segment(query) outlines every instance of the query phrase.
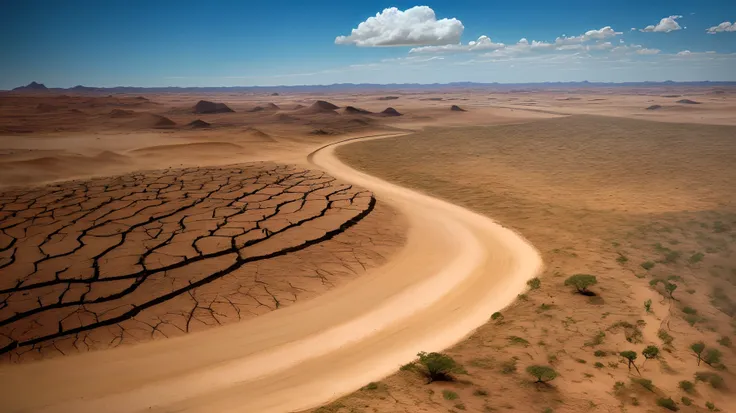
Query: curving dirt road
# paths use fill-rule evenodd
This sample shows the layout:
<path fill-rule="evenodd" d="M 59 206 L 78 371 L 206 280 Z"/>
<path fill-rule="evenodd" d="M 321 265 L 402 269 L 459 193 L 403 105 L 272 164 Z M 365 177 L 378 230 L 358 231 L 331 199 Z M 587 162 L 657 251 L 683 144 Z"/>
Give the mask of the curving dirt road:
<path fill-rule="evenodd" d="M 334 157 L 334 149 L 344 142 L 322 148 L 309 156 L 312 163 L 336 177 L 372 190 L 381 201 L 388 202 L 407 216 L 410 223 L 407 245 L 386 265 L 324 295 L 248 321 L 185 336 L 106 351 L 93 352 L 35 363 L 5 366 L 0 371 L 0 396 L 3 412 L 198 412 L 284 412 L 314 407 L 390 374 L 420 351 L 436 351 L 454 344 L 488 319 L 489 315 L 509 304 L 525 286 L 525 282 L 540 271 L 542 263 L 538 252 L 517 234 L 480 215 L 443 201 L 394 185 L 349 168 Z"/>

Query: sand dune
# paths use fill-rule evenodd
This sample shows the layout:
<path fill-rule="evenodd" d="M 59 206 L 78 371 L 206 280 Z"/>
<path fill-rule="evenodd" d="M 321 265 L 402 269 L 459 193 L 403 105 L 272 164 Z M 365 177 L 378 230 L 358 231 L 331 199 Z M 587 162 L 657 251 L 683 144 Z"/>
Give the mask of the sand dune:
<path fill-rule="evenodd" d="M 195 142 L 197 143 L 178 144 L 151 146 L 132 150 L 131 153 L 146 155 L 158 155 L 165 156 L 175 154 L 188 154 L 195 153 L 200 155 L 239 152 L 244 150 L 243 146 L 228 142 Z"/>

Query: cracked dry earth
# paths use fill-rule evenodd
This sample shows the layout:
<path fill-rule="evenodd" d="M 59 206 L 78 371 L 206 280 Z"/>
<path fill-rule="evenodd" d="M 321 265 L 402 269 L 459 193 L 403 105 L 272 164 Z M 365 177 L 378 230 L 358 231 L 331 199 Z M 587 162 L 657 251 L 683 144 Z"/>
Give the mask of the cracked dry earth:
<path fill-rule="evenodd" d="M 378 205 L 370 192 L 338 181 L 324 173 L 270 163 L 250 163 L 221 168 L 195 168 L 157 171 L 84 181 L 74 181 L 30 189 L 13 189 L 0 194 L 0 362 L 20 362 L 180 335 L 252 317 L 310 297 L 382 263 L 403 243 L 400 217 L 386 206 Z"/>

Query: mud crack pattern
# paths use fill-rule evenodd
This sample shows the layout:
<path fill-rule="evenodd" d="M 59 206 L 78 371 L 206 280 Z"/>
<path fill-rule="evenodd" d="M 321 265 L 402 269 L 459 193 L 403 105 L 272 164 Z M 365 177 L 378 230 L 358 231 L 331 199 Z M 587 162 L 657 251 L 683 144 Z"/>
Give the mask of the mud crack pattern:
<path fill-rule="evenodd" d="M 365 218 L 376 207 L 372 193 L 339 182 L 324 173 L 268 163 L 256 163 L 224 168 L 197 168 L 161 171 L 82 181 L 73 181 L 45 187 L 0 193 L 0 352 L 5 362 L 111 347 L 152 338 L 171 336 L 255 314 L 293 302 L 299 294 L 308 290 L 285 279 L 272 285 L 259 264 L 330 240 Z M 348 255 L 339 256 L 337 261 L 355 273 L 354 262 L 365 268 L 354 248 L 347 245 Z M 330 271 L 314 268 L 313 282 L 330 283 Z M 231 277 L 216 289 L 209 284 L 227 277 Z"/>

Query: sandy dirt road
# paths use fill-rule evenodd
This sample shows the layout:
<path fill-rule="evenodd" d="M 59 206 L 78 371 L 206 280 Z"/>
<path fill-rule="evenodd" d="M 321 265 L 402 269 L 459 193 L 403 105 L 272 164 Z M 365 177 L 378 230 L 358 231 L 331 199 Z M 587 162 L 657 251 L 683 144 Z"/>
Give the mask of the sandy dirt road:
<path fill-rule="evenodd" d="M 458 341 L 487 320 L 492 313 L 506 306 L 525 288 L 526 281 L 539 273 L 543 264 L 537 251 L 520 236 L 483 216 L 441 200 L 408 190 L 351 169 L 334 157 L 334 148 L 347 142 L 326 146 L 309 156 L 312 163 L 336 177 L 372 190 L 380 201 L 387 202 L 406 215 L 411 223 L 406 246 L 386 265 L 314 299 L 247 321 L 177 338 L 31 363 L 0 368 L 0 410 L 4 412 L 271 412 L 284 412 L 314 407 L 390 374 L 421 351 L 437 351 Z"/>

